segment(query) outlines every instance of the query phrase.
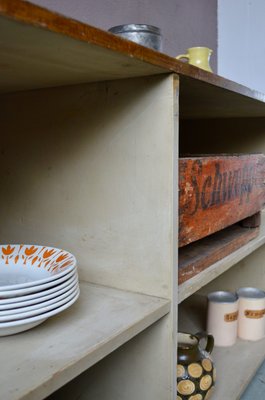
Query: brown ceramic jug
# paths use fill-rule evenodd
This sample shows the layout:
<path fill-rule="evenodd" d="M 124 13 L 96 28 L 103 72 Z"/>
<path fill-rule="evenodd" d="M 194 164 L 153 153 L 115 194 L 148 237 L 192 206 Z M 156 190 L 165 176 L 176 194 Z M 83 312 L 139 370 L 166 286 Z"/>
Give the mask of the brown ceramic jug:
<path fill-rule="evenodd" d="M 178 352 L 177 375 L 177 400 L 208 400 L 212 394 L 216 377 L 216 373 L 214 365 L 210 356 L 214 346 L 214 339 L 212 335 L 209 335 L 205 332 L 200 332 L 194 335 L 187 333 L 178 332 Z M 205 341 L 207 343 L 203 349 L 201 343 Z"/>

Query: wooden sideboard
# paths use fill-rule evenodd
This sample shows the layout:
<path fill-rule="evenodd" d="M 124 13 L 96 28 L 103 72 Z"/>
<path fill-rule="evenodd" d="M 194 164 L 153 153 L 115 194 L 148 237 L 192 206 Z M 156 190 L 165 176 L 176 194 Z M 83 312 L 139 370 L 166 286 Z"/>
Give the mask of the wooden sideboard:
<path fill-rule="evenodd" d="M 90 26 L 69 19 L 21 0 L 0 0 L 0 125 L 2 134 L 0 149 L 1 183 L 0 232 L 2 243 L 26 243 L 45 244 L 65 248 L 77 256 L 81 290 L 80 299 L 73 307 L 30 331 L 1 339 L 1 398 L 7 400 L 60 399 L 121 400 L 128 399 L 176 400 L 176 335 L 178 329 L 200 330 L 203 324 L 205 294 L 214 288 L 233 289 L 243 285 L 265 286 L 264 272 L 265 232 L 262 224 L 259 236 L 230 255 L 178 286 L 177 281 L 178 257 L 178 153 L 231 153 L 265 151 L 264 127 L 265 98 L 263 94 Z M 264 342 L 252 344 L 240 342 L 228 351 L 216 349 L 215 354 L 218 378 L 215 399 L 237 398 L 265 356 Z M 232 367 L 237 373 L 228 375 Z M 201 313 L 195 312 L 201 303 Z"/>

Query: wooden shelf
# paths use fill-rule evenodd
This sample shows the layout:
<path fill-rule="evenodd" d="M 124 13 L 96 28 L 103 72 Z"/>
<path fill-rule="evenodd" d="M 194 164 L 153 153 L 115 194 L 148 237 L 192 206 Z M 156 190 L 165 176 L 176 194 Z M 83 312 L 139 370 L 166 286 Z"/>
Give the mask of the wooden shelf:
<path fill-rule="evenodd" d="M 259 235 L 254 239 L 249 242 L 237 250 L 213 264 L 188 280 L 181 284 L 178 289 L 178 302 L 180 303 L 187 298 L 211 281 L 216 278 L 237 263 L 257 249 L 265 243 L 265 213 L 263 210 L 261 220 L 262 220 Z"/>
<path fill-rule="evenodd" d="M 214 395 L 214 400 L 221 400 L 226 399 L 237 400 L 243 392 L 265 358 L 265 339 L 255 342 L 244 341 L 238 338 L 236 344 L 230 347 L 215 347 L 212 354 L 213 360 L 216 366 L 217 374 L 217 380 Z M 194 333 L 205 329 L 206 298 L 199 295 L 194 295 L 180 306 L 179 313 L 179 331 L 184 331 Z"/>
<path fill-rule="evenodd" d="M 15 335 L 1 338 L 1 398 L 6 400 L 29 399 L 41 400 L 126 342 L 169 312 L 171 303 L 167 300 L 118 290 L 90 284 L 82 282 L 80 286 L 81 292 L 79 300 L 65 312 L 48 320 L 34 329 Z"/>
<path fill-rule="evenodd" d="M 21 0 L 0 0 L 0 29 L 1 33 L 0 48 L 1 63 L 0 68 L 0 89 L 2 93 L 98 81 L 175 72 L 180 75 L 180 116 L 184 118 L 249 117 L 258 117 L 265 116 L 265 95 L 224 78 L 179 61 L 166 55 L 128 41 L 104 31 L 70 19 Z"/>

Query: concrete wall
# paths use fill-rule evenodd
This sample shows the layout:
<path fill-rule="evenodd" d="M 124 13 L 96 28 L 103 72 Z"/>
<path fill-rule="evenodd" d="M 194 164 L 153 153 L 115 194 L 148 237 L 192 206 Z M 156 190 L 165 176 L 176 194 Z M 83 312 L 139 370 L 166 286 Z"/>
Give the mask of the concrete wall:
<path fill-rule="evenodd" d="M 218 74 L 265 93 L 265 81 L 264 77 L 265 65 L 265 25 L 264 21 L 265 11 L 265 0 L 218 0 Z"/>
<path fill-rule="evenodd" d="M 144 23 L 154 25 L 161 28 L 163 36 L 163 52 L 172 56 L 185 52 L 186 48 L 196 46 L 206 46 L 215 50 L 211 60 L 211 65 L 214 71 L 216 71 L 217 61 L 217 0 L 96 0 L 31 0 L 32 2 L 41 6 L 89 24 L 106 30 L 112 26 L 129 23 Z"/>

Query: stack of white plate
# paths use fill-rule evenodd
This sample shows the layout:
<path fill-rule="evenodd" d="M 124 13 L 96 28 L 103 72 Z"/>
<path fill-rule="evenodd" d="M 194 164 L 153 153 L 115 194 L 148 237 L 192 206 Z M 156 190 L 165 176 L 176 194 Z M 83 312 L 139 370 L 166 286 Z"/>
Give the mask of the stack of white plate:
<path fill-rule="evenodd" d="M 51 247 L 32 245 L 8 245 L 0 245 L 0 336 L 10 335 L 30 329 L 46 320 L 46 319 L 63 311 L 73 304 L 77 299 L 80 293 L 78 281 L 78 277 L 75 257 L 70 253 L 64 250 Z"/>

